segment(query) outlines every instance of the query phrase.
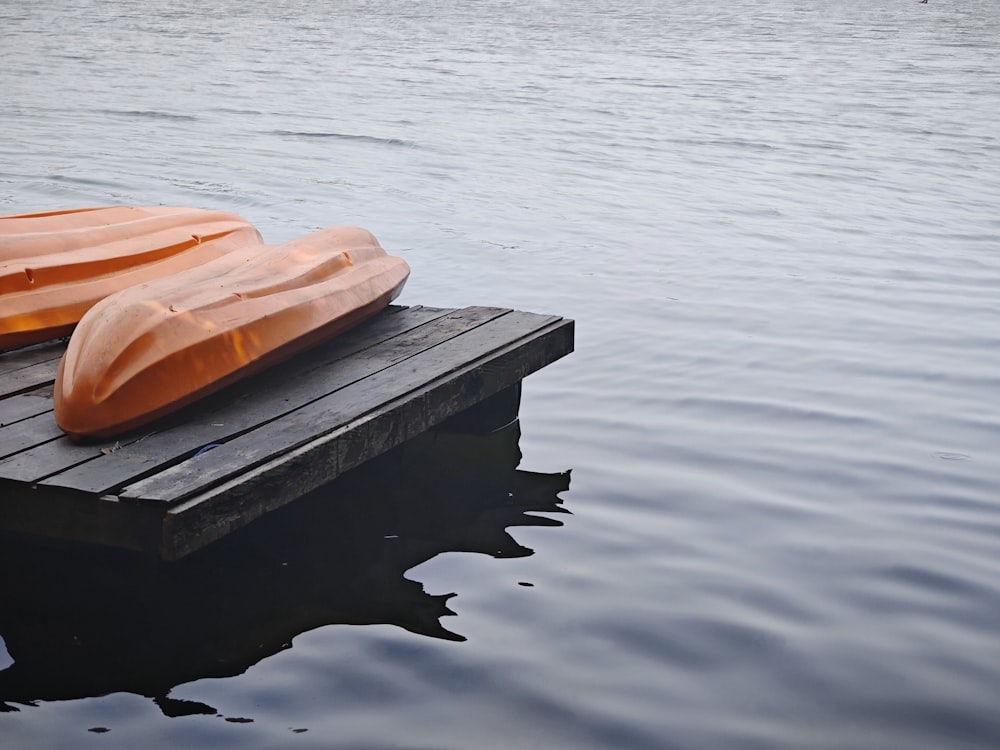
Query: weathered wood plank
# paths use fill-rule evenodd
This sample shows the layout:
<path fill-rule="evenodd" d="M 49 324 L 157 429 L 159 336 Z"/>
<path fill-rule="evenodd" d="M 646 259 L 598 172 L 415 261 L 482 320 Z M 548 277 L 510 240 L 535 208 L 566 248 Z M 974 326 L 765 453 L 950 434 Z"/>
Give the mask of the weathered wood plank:
<path fill-rule="evenodd" d="M 0 379 L 13 372 L 37 364 L 52 361 L 58 362 L 66 346 L 66 339 L 46 342 L 28 347 L 0 352 Z"/>
<path fill-rule="evenodd" d="M 0 459 L 13 455 L 26 449 L 40 445 L 60 438 L 63 434 L 56 424 L 50 412 L 45 412 L 0 429 Z"/>
<path fill-rule="evenodd" d="M 195 459 L 191 459 L 123 490 L 122 496 L 174 502 L 192 494 L 192 489 L 213 482 L 219 482 L 254 467 L 280 453 L 290 451 L 379 407 L 387 401 L 403 397 L 450 373 L 462 370 L 466 362 L 476 362 L 515 343 L 522 345 L 556 322 L 558 318 L 514 311 L 492 320 L 457 337 L 450 338 L 409 358 L 377 371 L 309 404 L 279 420 L 267 423 Z M 458 403 L 444 402 L 436 417 L 440 421 L 466 407 Z M 474 386 L 470 405 L 492 394 Z M 418 432 L 428 428 L 421 419 L 414 427 Z"/>
<path fill-rule="evenodd" d="M 29 391 L 40 386 L 51 385 L 54 381 L 62 350 L 60 349 L 59 356 L 12 370 L 0 376 L 0 398 L 4 398 Z"/>
<path fill-rule="evenodd" d="M 51 441 L 42 443 L 18 452 L 0 461 L 0 479 L 8 479 L 28 484 L 32 484 L 55 472 L 64 470 L 101 456 L 103 450 L 111 451 L 116 446 L 114 442 L 91 445 L 75 445 L 63 436 Z"/>
<path fill-rule="evenodd" d="M 102 494 L 115 494 L 119 487 L 170 467 L 207 445 L 228 441 L 268 421 L 275 420 L 333 391 L 503 314 L 504 310 L 489 308 L 470 308 L 456 311 L 415 311 L 412 315 L 400 313 L 365 335 L 347 337 L 327 347 L 309 352 L 244 384 L 237 384 L 229 391 L 198 405 L 198 411 L 185 421 L 161 433 L 122 446 L 113 452 L 103 453 L 56 474 L 52 473 L 50 462 L 43 462 L 38 468 L 50 472 L 39 484 L 75 489 Z"/>
<path fill-rule="evenodd" d="M 366 415 L 230 479 L 206 492 L 171 507 L 165 515 L 162 555 L 166 560 L 181 557 L 320 486 L 335 476 L 429 428 L 451 414 L 453 409 L 465 409 L 479 402 L 481 394 L 495 393 L 512 384 L 511 378 L 523 378 L 573 350 L 573 320 L 557 319 L 526 342 L 518 341 L 490 354 L 494 366 L 484 367 L 482 362 L 472 361 L 448 373 L 437 381 L 425 383 L 419 391 L 385 404 Z"/>
<path fill-rule="evenodd" d="M 49 397 L 29 393 L 14 396 L 0 400 L 0 429 L 13 425 L 22 420 L 52 411 L 52 401 Z"/>
<path fill-rule="evenodd" d="M 162 533 L 163 510 L 134 504 L 120 503 L 117 499 L 65 492 L 48 492 L 43 500 L 35 489 L 0 478 L 0 495 L 2 499 L 2 528 L 7 531 L 45 536 L 51 538 L 107 545 L 139 551 L 155 553 L 159 546 Z"/>

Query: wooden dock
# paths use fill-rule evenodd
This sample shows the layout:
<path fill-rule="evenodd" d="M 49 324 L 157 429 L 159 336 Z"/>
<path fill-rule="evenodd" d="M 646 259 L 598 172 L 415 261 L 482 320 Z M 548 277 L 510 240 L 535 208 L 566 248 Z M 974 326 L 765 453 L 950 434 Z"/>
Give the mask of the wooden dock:
<path fill-rule="evenodd" d="M 330 342 L 216 394 L 147 429 L 104 444 L 74 445 L 58 429 L 52 413 L 52 386 L 65 343 L 56 342 L 0 354 L 0 529 L 149 552 L 165 559 L 178 559 L 323 485 L 352 468 L 457 415 L 466 414 L 490 398 L 516 387 L 524 377 L 573 351 L 574 321 L 555 316 L 486 307 L 455 309 L 392 306 L 378 316 Z"/>

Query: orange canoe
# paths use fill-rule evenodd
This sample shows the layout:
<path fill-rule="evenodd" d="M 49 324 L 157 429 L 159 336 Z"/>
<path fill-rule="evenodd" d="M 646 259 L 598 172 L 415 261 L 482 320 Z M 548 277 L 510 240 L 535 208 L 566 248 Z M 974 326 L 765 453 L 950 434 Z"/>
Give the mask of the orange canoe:
<path fill-rule="evenodd" d="M 74 439 L 114 436 L 149 422 L 341 332 L 382 310 L 399 294 L 410 272 L 404 260 L 387 255 L 369 231 L 354 227 L 339 227 L 320 231 L 280 246 L 250 245 L 203 265 L 121 291 L 97 303 L 81 320 L 70 341 L 57 373 L 54 396 L 56 422 Z"/>
<path fill-rule="evenodd" d="M 0 217 L 0 351 L 68 335 L 86 311 L 103 297 L 126 287 L 199 265 L 250 242 L 261 242 L 259 233 L 249 222 L 231 213 L 187 208 L 115 206 Z"/>

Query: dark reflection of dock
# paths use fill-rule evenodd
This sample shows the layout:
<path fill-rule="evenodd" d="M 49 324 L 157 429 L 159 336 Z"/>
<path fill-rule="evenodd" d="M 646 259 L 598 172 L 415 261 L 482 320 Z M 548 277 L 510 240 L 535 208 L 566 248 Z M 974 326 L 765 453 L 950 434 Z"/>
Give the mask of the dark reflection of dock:
<path fill-rule="evenodd" d="M 520 557 L 533 553 L 513 540 L 506 528 L 521 525 L 562 525 L 557 519 L 533 514 L 563 512 L 557 493 L 568 489 L 569 473 L 543 474 L 520 471 L 519 428 L 517 423 L 486 437 L 429 432 L 188 558 L 171 563 L 107 548 L 77 547 L 9 535 L 0 536 L 0 632 L 14 663 L 0 673 L 0 709 L 11 710 L 34 701 L 74 699 L 122 691 L 148 696 L 168 715 L 216 712 L 211 707 L 167 697 L 173 687 L 200 678 L 238 675 L 255 663 L 286 648 L 297 634 L 328 624 L 392 624 L 429 637 L 465 640 L 442 625 L 450 595 L 428 595 L 421 584 L 403 576 L 407 570 L 445 551 L 479 552 L 497 557 Z"/>

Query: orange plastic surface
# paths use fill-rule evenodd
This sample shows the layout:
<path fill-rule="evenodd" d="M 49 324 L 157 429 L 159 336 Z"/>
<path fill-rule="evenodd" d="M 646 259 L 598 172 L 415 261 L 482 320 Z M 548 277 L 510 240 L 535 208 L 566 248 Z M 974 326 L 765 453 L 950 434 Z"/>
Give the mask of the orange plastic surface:
<path fill-rule="evenodd" d="M 383 309 L 399 294 L 410 272 L 404 260 L 388 256 L 370 233 L 354 226 L 326 229 L 280 246 L 250 245 L 200 266 L 120 291 L 96 304 L 79 322 L 58 369 L 54 395 L 56 422 L 71 438 L 112 437 L 145 424 L 349 328 Z"/>
<path fill-rule="evenodd" d="M 258 232 L 248 221 L 229 213 L 188 208 L 115 206 L 0 217 L 0 351 L 68 335 L 86 311 L 102 298 L 121 289 L 204 263 L 250 242 L 262 243 Z"/>

